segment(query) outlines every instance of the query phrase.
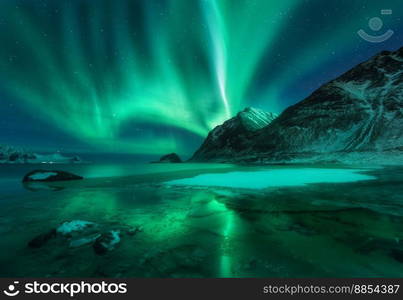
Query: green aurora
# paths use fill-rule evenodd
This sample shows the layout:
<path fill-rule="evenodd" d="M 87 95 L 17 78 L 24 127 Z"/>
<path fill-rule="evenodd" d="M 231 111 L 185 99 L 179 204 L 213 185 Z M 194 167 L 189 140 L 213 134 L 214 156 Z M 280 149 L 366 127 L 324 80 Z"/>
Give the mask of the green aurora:
<path fill-rule="evenodd" d="M 367 25 L 367 20 L 387 5 L 394 8 L 397 15 L 400 1 L 384 1 L 381 5 L 375 1 L 303 1 L 293 0 L 271 1 L 170 0 L 163 1 L 87 0 L 27 1 L 3 1 L 0 5 L 0 96 L 16 105 L 20 110 L 35 116 L 55 132 L 68 135 L 75 141 L 75 145 L 87 145 L 98 151 L 146 154 L 158 154 L 170 151 L 189 154 L 210 130 L 248 105 L 279 113 L 288 106 L 302 99 L 320 85 L 385 47 L 394 47 L 401 44 L 401 36 L 396 35 L 390 42 L 380 46 L 366 44 L 357 37 L 356 30 Z M 391 18 L 386 25 L 397 28 L 400 18 Z M 35 139 L 28 133 L 24 140 Z"/>

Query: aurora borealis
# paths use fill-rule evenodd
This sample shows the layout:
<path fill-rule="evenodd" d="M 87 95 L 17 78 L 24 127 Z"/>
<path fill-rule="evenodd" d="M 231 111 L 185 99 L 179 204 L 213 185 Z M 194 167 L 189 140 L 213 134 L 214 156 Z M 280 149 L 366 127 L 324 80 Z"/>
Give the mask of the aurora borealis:
<path fill-rule="evenodd" d="M 401 0 L 376 1 L 264 0 L 67 0 L 3 0 L 0 4 L 0 116 L 1 143 L 19 145 L 47 150 L 114 152 L 140 154 L 162 154 L 173 151 L 185 155 L 190 154 L 212 128 L 249 105 L 278 113 L 307 96 L 321 85 L 382 50 L 394 50 L 403 44 L 401 19 L 402 9 Z M 382 16 L 385 31 L 390 28 L 396 33 L 387 41 L 380 44 L 372 44 L 362 40 L 356 33 L 361 28 L 368 31 L 368 19 L 380 15 L 380 9 L 393 9 L 393 15 Z"/>

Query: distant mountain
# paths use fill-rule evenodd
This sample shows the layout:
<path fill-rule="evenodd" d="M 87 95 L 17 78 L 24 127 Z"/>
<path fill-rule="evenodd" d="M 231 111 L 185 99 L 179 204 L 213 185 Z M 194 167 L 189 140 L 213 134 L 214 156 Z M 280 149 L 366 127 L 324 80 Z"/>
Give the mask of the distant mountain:
<path fill-rule="evenodd" d="M 31 152 L 24 149 L 17 148 L 5 145 L 0 145 L 0 164 L 18 164 L 41 163 L 64 163 L 62 164 L 71 163 L 80 163 L 81 159 L 77 156 L 71 157 L 64 156 L 60 153 L 48 154 L 40 154 Z"/>
<path fill-rule="evenodd" d="M 226 121 L 221 125 L 214 128 L 208 135 L 202 146 L 198 149 L 190 160 L 193 161 L 198 161 L 213 160 L 218 161 L 225 160 L 232 155 L 241 151 L 250 146 L 250 141 L 255 137 L 257 132 L 271 123 L 277 116 L 277 114 L 265 112 L 261 110 L 253 108 L 247 108 L 240 112 L 234 117 Z"/>
<path fill-rule="evenodd" d="M 208 160 L 220 158 L 221 161 L 235 161 L 268 163 L 275 162 L 331 161 L 348 162 L 371 161 L 383 161 L 394 162 L 403 164 L 403 48 L 393 52 L 384 51 L 352 69 L 338 78 L 324 85 L 304 100 L 288 108 L 269 125 L 247 136 L 234 146 L 228 155 L 218 149 L 216 154 L 210 152 L 215 150 L 207 145 L 216 128 L 211 132 L 202 146 L 195 154 L 196 157 Z M 237 141 L 236 131 L 227 130 L 220 135 L 226 135 L 228 140 Z M 202 152 L 203 156 L 197 155 Z"/>

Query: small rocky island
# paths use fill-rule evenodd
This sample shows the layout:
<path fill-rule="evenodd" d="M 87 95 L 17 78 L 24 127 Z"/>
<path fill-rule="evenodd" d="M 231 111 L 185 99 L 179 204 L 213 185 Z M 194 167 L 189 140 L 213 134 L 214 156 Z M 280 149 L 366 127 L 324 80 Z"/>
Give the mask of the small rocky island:
<path fill-rule="evenodd" d="M 58 226 L 36 236 L 28 242 L 28 248 L 42 248 L 52 241 L 57 240 L 57 246 L 61 248 L 81 248 L 92 245 L 93 251 L 98 255 L 103 255 L 115 249 L 120 244 L 124 232 L 127 237 L 131 237 L 142 231 L 140 226 L 133 227 L 128 225 L 115 226 L 111 228 L 104 224 L 98 224 L 93 222 L 82 220 L 72 220 L 70 221 L 66 221 Z"/>
<path fill-rule="evenodd" d="M 152 162 L 155 163 L 182 163 L 182 161 L 180 157 L 175 153 L 171 153 L 166 155 L 165 155 L 160 158 L 159 161 Z"/>

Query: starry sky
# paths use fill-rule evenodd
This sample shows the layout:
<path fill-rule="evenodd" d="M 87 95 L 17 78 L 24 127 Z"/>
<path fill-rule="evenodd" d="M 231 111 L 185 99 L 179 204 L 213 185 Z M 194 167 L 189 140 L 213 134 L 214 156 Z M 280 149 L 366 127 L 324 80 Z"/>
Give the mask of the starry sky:
<path fill-rule="evenodd" d="M 246 107 L 251 106 L 277 113 L 303 99 L 320 86 L 382 50 L 396 50 L 403 45 L 402 0 L 367 1 L 363 0 L 286 0 L 278 1 L 256 0 L 17 0 L 0 0 L 0 144 L 22 146 L 38 151 L 56 151 L 80 153 L 162 154 L 173 152 L 188 156 L 198 147 L 210 130 Z M 379 35 L 391 28 L 395 34 L 384 43 L 370 43 L 360 38 L 357 33 L 360 28 L 371 34 Z M 383 22 L 383 27 L 376 32 L 369 27 L 369 19 L 379 17 Z M 381 15 L 381 9 L 393 9 L 392 15 Z"/>

